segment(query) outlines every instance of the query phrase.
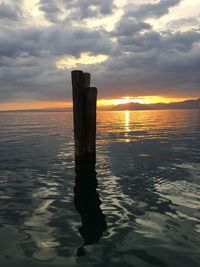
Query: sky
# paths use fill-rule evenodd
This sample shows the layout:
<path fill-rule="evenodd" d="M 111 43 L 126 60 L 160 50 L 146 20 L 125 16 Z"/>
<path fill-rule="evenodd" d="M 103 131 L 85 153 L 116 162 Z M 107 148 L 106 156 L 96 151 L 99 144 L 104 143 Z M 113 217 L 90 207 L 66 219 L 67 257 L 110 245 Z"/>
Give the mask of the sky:
<path fill-rule="evenodd" d="M 83 70 L 92 74 L 92 85 L 98 88 L 99 105 L 126 103 L 128 101 L 133 100 L 143 103 L 159 102 L 163 101 L 168 102 L 200 97 L 200 0 L 112 0 L 15 0 L 0 0 L 0 110 L 8 109 L 35 108 L 62 106 L 70 105 L 71 97 L 71 70 Z"/>

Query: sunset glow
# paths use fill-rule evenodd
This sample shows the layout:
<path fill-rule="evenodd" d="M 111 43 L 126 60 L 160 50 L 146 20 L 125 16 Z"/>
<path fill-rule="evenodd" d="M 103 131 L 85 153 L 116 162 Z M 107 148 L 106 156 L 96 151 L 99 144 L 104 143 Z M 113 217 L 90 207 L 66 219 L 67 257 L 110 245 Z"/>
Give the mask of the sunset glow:
<path fill-rule="evenodd" d="M 76 67 L 80 65 L 88 65 L 100 63 L 104 61 L 108 58 L 108 56 L 99 54 L 94 56 L 89 53 L 81 53 L 80 57 L 77 58 L 72 56 L 69 56 L 62 58 L 56 62 L 56 65 L 58 69 L 72 68 Z"/>
<path fill-rule="evenodd" d="M 44 0 L 2 0 L 0 4 L 1 34 L 0 43 L 1 41 L 0 90 L 1 98 L 0 110 L 53 108 L 66 107 L 65 99 L 71 106 L 71 70 L 80 70 L 92 74 L 91 86 L 96 86 L 98 90 L 98 107 L 104 108 L 111 106 L 133 102 L 143 104 L 166 103 L 199 98 L 199 66 L 198 61 L 200 42 L 199 26 L 200 22 L 200 0 L 151 0 L 133 1 L 129 0 L 97 1 L 89 1 L 73 0 L 69 1 L 57 0 L 48 1 Z"/>
<path fill-rule="evenodd" d="M 14 103 L 1 103 L 0 106 L 0 111 L 13 110 L 24 110 L 39 109 L 43 109 L 60 108 L 67 108 L 72 107 L 72 103 L 70 102 L 45 102 L 39 101 L 41 102 L 26 102 L 20 103 L 22 102 Z"/>
<path fill-rule="evenodd" d="M 157 96 L 149 96 L 135 97 L 125 96 L 121 98 L 107 99 L 101 99 L 97 100 L 97 106 L 101 108 L 104 108 L 113 106 L 117 105 L 126 104 L 132 102 L 143 104 L 165 103 L 176 102 L 187 100 L 184 98 L 168 98 Z M 67 109 L 72 108 L 72 102 L 70 101 L 47 101 L 49 102 L 43 101 L 33 102 L 23 101 L 25 102 L 20 102 L 14 103 L 10 102 L 6 103 L 1 103 L 0 107 L 0 111 L 11 110 L 23 110 L 38 109 L 65 108 Z"/>
<path fill-rule="evenodd" d="M 132 102 L 143 104 L 147 104 L 162 103 L 166 103 L 182 101 L 186 100 L 186 98 L 171 98 L 156 96 L 149 96 L 135 97 L 125 96 L 125 97 L 114 99 L 102 99 L 98 100 L 98 106 L 112 106 L 116 105 L 125 104 Z"/>

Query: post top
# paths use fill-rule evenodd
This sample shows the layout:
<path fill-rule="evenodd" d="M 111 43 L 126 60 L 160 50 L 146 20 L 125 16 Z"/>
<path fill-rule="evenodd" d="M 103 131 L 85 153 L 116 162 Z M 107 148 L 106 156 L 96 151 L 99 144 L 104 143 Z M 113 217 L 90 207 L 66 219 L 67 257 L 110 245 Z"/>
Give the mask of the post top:
<path fill-rule="evenodd" d="M 71 71 L 71 73 L 83 73 L 83 71 L 81 70 L 75 70 Z"/>

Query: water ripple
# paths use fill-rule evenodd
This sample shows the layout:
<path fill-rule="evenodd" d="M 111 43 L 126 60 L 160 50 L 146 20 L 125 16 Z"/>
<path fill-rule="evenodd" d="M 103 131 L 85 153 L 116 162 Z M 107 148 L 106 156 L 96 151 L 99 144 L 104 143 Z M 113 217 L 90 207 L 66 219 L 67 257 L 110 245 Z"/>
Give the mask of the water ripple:
<path fill-rule="evenodd" d="M 98 112 L 97 143 L 97 163 L 96 168 L 99 186 L 98 190 L 102 204 L 101 208 L 106 217 L 107 229 L 103 237 L 98 244 L 91 246 L 86 246 L 87 254 L 82 258 L 77 258 L 75 253 L 82 243 L 78 229 L 81 223 L 80 218 L 74 207 L 74 146 L 71 113 L 32 113 L 12 113 L 5 115 L 0 114 L 0 151 L 1 155 L 0 168 L 0 232 L 1 240 L 6 239 L 6 244 L 0 242 L 1 255 L 0 259 L 3 266 L 54 266 L 130 266 L 145 267 L 150 266 L 197 267 L 200 261 L 199 253 L 200 239 L 200 199 L 199 195 L 200 189 L 200 145 L 199 141 L 200 127 L 200 113 L 191 111 L 139 111 L 135 112 Z"/>

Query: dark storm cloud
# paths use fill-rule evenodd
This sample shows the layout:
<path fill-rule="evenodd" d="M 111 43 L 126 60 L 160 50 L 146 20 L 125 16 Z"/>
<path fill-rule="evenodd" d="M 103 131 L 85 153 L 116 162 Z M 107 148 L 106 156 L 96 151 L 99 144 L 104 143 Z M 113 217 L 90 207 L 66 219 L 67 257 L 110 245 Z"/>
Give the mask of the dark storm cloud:
<path fill-rule="evenodd" d="M 13 20 L 17 20 L 21 17 L 22 13 L 20 8 L 19 7 L 16 3 L 14 5 L 5 3 L 4 2 L 0 4 L 0 20 L 4 19 Z"/>
<path fill-rule="evenodd" d="M 43 11 L 47 19 L 51 22 L 55 22 L 69 20 L 82 20 L 88 18 L 92 18 L 94 17 L 108 15 L 112 13 L 115 6 L 113 2 L 115 1 L 99 0 L 73 0 L 69 1 L 63 0 L 65 1 L 53 0 L 40 0 L 39 5 L 41 11 Z M 61 15 L 66 14 L 64 13 L 68 13 L 69 14 L 63 16 L 65 17 L 61 19 Z"/>
<path fill-rule="evenodd" d="M 183 0 L 161 0 L 157 3 L 154 3 L 144 4 L 137 7 L 138 6 L 133 5 L 129 5 L 126 7 L 126 11 L 125 16 L 131 17 L 139 19 L 152 18 L 158 18 L 168 13 L 170 8 L 178 4 Z"/>

